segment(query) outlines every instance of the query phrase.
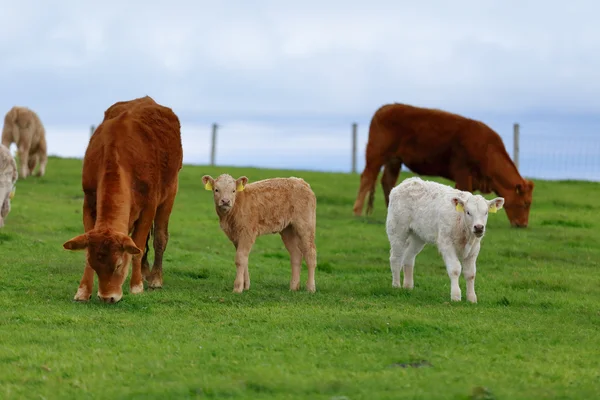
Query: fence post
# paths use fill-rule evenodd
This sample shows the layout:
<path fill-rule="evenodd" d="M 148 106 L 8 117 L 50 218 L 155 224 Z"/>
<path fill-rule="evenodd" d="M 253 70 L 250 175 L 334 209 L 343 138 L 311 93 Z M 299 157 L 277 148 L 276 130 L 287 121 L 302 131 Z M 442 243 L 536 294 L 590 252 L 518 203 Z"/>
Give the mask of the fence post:
<path fill-rule="evenodd" d="M 91 125 L 90 130 L 90 137 L 92 136 L 95 130 L 95 126 L 93 125 Z"/>
<path fill-rule="evenodd" d="M 215 122 L 212 125 L 212 138 L 211 153 L 210 164 L 211 166 L 215 166 L 216 147 L 217 131 L 218 126 Z"/>
<path fill-rule="evenodd" d="M 517 169 L 519 168 L 519 141 L 520 127 L 518 123 L 514 123 L 513 128 L 513 161 Z"/>
<path fill-rule="evenodd" d="M 352 173 L 357 173 L 356 169 L 357 145 L 357 123 L 353 123 L 352 126 Z"/>

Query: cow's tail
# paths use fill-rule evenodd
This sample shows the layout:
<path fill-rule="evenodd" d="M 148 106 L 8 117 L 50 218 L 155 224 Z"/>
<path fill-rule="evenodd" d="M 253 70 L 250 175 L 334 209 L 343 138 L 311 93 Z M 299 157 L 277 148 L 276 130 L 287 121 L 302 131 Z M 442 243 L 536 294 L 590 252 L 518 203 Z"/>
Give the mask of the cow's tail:
<path fill-rule="evenodd" d="M 367 156 L 376 150 L 373 148 L 378 139 L 380 117 L 379 113 L 379 109 L 374 115 L 371 120 L 369 127 L 369 133 L 366 151 Z M 377 179 L 379 175 L 379 171 L 377 171 L 377 175 L 375 175 L 375 179 L 369 183 L 368 192 L 367 191 L 368 196 L 366 212 L 366 216 L 372 214 L 374 208 L 375 194 Z M 371 151 L 368 149 L 371 147 Z"/>

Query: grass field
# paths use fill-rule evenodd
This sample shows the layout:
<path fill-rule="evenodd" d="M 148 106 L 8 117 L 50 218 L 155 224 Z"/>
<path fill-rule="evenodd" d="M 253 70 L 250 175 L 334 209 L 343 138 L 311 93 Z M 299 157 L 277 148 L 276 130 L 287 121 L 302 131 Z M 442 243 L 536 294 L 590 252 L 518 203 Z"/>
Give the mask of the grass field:
<path fill-rule="evenodd" d="M 63 251 L 62 243 L 83 231 L 81 219 L 82 193 L 80 187 L 81 161 L 50 158 L 46 177 L 18 182 L 13 208 L 0 235 L 0 399 L 136 398 L 354 399 L 594 399 L 600 392 L 600 184 L 580 182 L 537 182 L 529 229 L 511 229 L 504 211 L 491 215 L 479 258 L 476 285 L 479 304 L 450 303 L 449 279 L 436 248 L 428 245 L 416 260 L 414 292 L 392 288 L 382 195 L 378 185 L 374 217 L 357 219 L 351 214 L 358 182 L 357 175 L 233 168 L 183 167 L 180 177 L 180 190 L 170 222 L 171 237 L 165 255 L 164 289 L 131 296 L 126 281 L 123 300 L 115 305 L 103 304 L 94 297 L 88 304 L 72 302 L 83 270 L 85 254 Z M 300 176 L 309 181 L 318 197 L 316 294 L 305 292 L 306 268 L 302 270 L 302 292 L 289 293 L 290 259 L 278 235 L 259 238 L 250 257 L 251 290 L 240 295 L 231 293 L 235 276 L 234 247 L 220 230 L 210 194 L 201 187 L 202 174 L 246 175 L 251 181 L 276 176 Z"/>

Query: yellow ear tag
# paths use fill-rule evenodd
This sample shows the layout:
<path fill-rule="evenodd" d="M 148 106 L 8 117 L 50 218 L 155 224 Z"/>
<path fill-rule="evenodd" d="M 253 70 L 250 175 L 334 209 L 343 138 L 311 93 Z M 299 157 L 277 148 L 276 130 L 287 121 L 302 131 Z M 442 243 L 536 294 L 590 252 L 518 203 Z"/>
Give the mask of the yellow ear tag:
<path fill-rule="evenodd" d="M 10 193 L 10 194 L 9 198 L 12 199 L 13 199 L 15 195 L 15 191 L 17 190 L 13 189 Z"/>
<path fill-rule="evenodd" d="M 497 212 L 497 208 L 495 204 L 494 204 L 490 206 L 489 210 L 491 213 L 495 213 Z"/>
<path fill-rule="evenodd" d="M 205 189 L 208 190 L 212 190 L 213 188 L 213 187 L 210 181 L 208 181 L 205 185 Z"/>
<path fill-rule="evenodd" d="M 240 182 L 237 186 L 236 190 L 239 191 L 243 191 L 245 187 L 244 187 L 242 183 Z"/>
<path fill-rule="evenodd" d="M 463 206 L 459 203 L 457 203 L 456 208 L 457 211 L 460 212 L 464 212 L 464 210 Z"/>

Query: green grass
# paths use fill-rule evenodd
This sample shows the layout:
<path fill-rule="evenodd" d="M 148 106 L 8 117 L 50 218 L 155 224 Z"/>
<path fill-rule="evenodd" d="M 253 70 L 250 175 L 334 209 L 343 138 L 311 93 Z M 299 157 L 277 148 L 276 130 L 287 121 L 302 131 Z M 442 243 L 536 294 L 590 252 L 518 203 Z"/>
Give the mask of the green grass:
<path fill-rule="evenodd" d="M 19 181 L 13 208 L 0 235 L 0 399 L 128 398 L 365 399 L 425 398 L 430 399 L 590 399 L 600 394 L 600 185 L 594 183 L 537 181 L 529 229 L 511 229 L 504 211 L 491 215 L 479 258 L 476 285 L 479 304 L 450 303 L 449 279 L 435 246 L 427 246 L 417 259 L 414 292 L 392 289 L 382 192 L 378 185 L 374 217 L 357 219 L 351 215 L 358 183 L 358 175 L 235 168 L 184 167 L 180 176 L 180 190 L 170 222 L 171 237 L 165 256 L 164 289 L 130 296 L 126 280 L 123 300 L 115 305 L 101 304 L 94 296 L 88 304 L 72 302 L 83 270 L 85 254 L 63 251 L 62 243 L 83 231 L 81 219 L 82 193 L 80 187 L 81 161 L 50 158 L 46 177 Z M 250 181 L 276 176 L 301 176 L 310 182 L 318 198 L 316 294 L 305 292 L 306 269 L 302 269 L 302 292 L 289 291 L 290 261 L 278 234 L 259 238 L 250 256 L 251 290 L 240 295 L 232 293 L 235 271 L 233 246 L 220 230 L 210 194 L 201 185 L 202 174 L 248 175 Z"/>

